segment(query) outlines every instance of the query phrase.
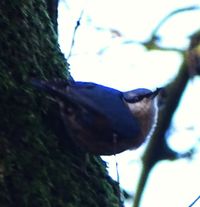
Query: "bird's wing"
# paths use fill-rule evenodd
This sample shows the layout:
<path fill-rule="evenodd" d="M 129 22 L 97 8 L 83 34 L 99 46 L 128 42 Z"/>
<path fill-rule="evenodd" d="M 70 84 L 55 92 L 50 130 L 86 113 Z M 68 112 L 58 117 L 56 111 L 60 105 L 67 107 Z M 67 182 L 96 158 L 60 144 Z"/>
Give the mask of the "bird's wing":
<path fill-rule="evenodd" d="M 78 82 L 56 81 L 47 81 L 33 80 L 32 84 L 41 89 L 46 91 L 53 96 L 59 98 L 65 102 L 71 103 L 72 105 L 84 107 L 86 110 L 99 116 L 102 118 L 111 125 L 113 131 L 123 136 L 129 138 L 135 134 L 139 133 L 139 127 L 137 119 L 133 117 L 128 108 L 125 104 L 123 98 L 123 94 L 119 91 L 108 87 L 93 83 L 83 82 Z"/>

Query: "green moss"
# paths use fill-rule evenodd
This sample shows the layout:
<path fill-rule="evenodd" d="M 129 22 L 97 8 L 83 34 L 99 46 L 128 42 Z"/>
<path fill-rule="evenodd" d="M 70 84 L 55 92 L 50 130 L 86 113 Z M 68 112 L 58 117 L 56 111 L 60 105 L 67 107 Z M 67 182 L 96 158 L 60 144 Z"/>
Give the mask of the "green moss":
<path fill-rule="evenodd" d="M 56 35 L 47 13 L 45 2 L 41 0 L 2 0 L 0 3 L 0 26 L 1 30 L 0 43 L 0 125 L 0 169 L 3 173 L 0 176 L 0 206 L 5 207 L 17 206 L 24 207 L 32 207 L 36 206 L 45 207 L 60 207 L 95 206 L 112 207 L 116 206 L 117 200 L 115 196 L 114 184 L 107 175 L 104 164 L 101 159 L 90 155 L 88 160 L 85 159 L 85 153 L 76 148 L 66 134 L 59 117 L 59 111 L 54 104 L 42 94 L 32 88 L 29 80 L 32 78 L 47 79 L 59 78 L 66 78 L 69 74 L 69 69 L 64 57 L 59 48 Z"/>

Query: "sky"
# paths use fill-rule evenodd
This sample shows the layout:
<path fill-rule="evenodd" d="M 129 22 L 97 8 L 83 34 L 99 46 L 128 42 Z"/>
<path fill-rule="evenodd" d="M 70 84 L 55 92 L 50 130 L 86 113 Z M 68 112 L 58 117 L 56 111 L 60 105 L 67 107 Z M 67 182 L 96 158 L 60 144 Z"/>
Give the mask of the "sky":
<path fill-rule="evenodd" d="M 61 0 L 59 8 L 59 40 L 61 49 L 70 63 L 71 73 L 75 80 L 90 81 L 102 84 L 124 91 L 140 87 L 144 87 L 152 89 L 163 86 L 171 81 L 177 73 L 182 61 L 182 56 L 178 53 L 174 51 L 148 51 L 139 43 L 148 39 L 151 35 L 152 31 L 166 15 L 178 8 L 182 8 L 190 6 L 200 6 L 200 0 L 151 0 L 147 1 L 143 0 L 108 0 Z M 171 147 L 179 152 L 184 152 L 194 145 L 198 148 L 197 152 L 192 160 L 181 159 L 176 161 L 162 161 L 155 166 L 151 173 L 142 198 L 141 207 L 147 207 L 151 206 L 156 207 L 176 207 L 180 206 L 187 207 L 200 195 L 200 158 L 199 160 L 200 152 L 199 140 L 200 130 L 199 124 L 200 110 L 200 98 L 198 98 L 200 83 L 200 78 L 197 77 L 190 81 L 182 98 L 181 103 L 173 119 L 169 132 L 168 142 Z M 189 41 L 189 36 L 200 28 L 200 10 L 182 12 L 172 17 L 162 25 L 157 34 L 161 36 L 160 45 L 164 47 L 171 47 L 181 49 L 187 48 Z M 120 183 L 123 188 L 129 192 L 133 193 L 135 189 L 141 170 L 141 164 L 140 159 L 147 143 L 135 151 L 127 151 L 117 155 L 120 177 Z M 115 156 L 103 157 L 109 164 L 109 173 L 116 180 Z M 75 25 L 81 15 L 81 23 L 76 32 L 75 41 L 69 58 L 69 56 Z M 199 202 L 192 207 L 199 206 Z M 127 207 L 132 205 L 127 203 Z"/>

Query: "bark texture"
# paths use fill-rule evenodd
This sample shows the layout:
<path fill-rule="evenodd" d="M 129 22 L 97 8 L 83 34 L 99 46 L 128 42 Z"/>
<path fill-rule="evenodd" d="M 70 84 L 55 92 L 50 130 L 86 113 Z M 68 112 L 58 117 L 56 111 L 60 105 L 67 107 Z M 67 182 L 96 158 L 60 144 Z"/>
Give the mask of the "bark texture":
<path fill-rule="evenodd" d="M 105 169 L 105 165 L 99 157 L 88 155 L 75 146 L 73 144 L 67 136 L 61 121 L 57 104 L 47 98 L 45 94 L 38 91 L 31 86 L 30 81 L 31 78 L 47 79 L 60 78 L 68 78 L 68 66 L 61 51 L 60 51 L 54 26 L 49 17 L 46 2 L 42 0 L 1 0 L 0 3 L 0 71 L 0 206 L 5 207 L 18 206 L 23 207 L 27 206 L 36 207 L 73 207 L 83 206 L 92 207 L 99 206 L 106 207 L 118 206 L 117 191 L 114 183 L 107 174 Z"/>

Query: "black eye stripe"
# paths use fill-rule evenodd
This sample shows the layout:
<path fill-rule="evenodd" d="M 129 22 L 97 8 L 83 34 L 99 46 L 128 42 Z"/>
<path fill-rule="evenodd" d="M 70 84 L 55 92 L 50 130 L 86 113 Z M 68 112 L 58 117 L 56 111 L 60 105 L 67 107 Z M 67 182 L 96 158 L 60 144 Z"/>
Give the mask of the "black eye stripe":
<path fill-rule="evenodd" d="M 145 98 L 150 98 L 148 97 L 152 96 L 152 93 L 147 93 L 149 94 L 140 95 L 132 97 L 124 97 L 124 100 L 129 103 L 135 103 L 140 101 Z"/>
<path fill-rule="evenodd" d="M 135 103 L 143 99 L 143 97 L 139 96 L 134 96 L 136 97 L 133 97 L 129 98 L 131 97 L 127 98 L 129 97 L 124 97 L 125 101 L 129 103 Z"/>

